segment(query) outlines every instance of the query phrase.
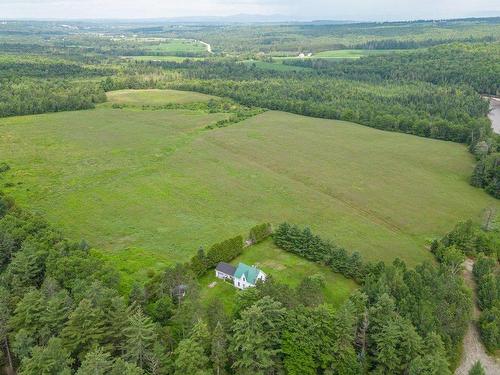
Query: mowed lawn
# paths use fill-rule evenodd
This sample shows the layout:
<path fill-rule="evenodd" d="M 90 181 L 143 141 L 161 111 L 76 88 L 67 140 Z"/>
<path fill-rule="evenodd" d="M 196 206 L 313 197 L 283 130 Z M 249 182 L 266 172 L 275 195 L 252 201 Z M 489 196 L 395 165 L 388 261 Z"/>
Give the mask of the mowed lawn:
<path fill-rule="evenodd" d="M 300 257 L 277 248 L 273 243 L 271 239 L 257 245 L 245 249 L 242 255 L 231 262 L 235 266 L 240 262 L 250 265 L 254 265 L 264 271 L 267 275 L 271 275 L 274 279 L 293 288 L 297 287 L 300 282 L 305 278 L 309 276 L 319 274 L 323 276 L 325 281 L 325 286 L 322 291 L 324 297 L 324 301 L 338 307 L 348 298 L 350 294 L 357 286 L 355 282 L 331 271 L 328 267 L 319 265 L 308 261 Z M 213 299 L 221 299 L 229 310 L 234 304 L 234 299 L 238 291 L 232 284 L 223 281 L 215 277 L 215 272 L 211 270 L 201 280 L 201 296 L 203 300 L 207 302 Z M 215 285 L 211 284 L 215 281 Z"/>
<path fill-rule="evenodd" d="M 142 249 L 159 255 L 163 261 L 186 261 L 201 245 L 205 247 L 238 234 L 246 234 L 252 225 L 268 221 L 275 224 L 285 221 L 309 226 L 317 233 L 351 250 L 359 250 L 365 259 L 391 261 L 398 256 L 412 265 L 430 257 L 425 242 L 450 230 L 460 220 L 471 218 L 480 220 L 484 207 L 500 205 L 481 190 L 469 186 L 468 181 L 474 161 L 462 145 L 377 130 L 345 122 L 317 119 L 278 112 L 268 112 L 229 127 L 204 131 L 205 126 L 227 115 L 187 111 L 152 111 L 100 108 L 94 110 L 0 119 L 0 160 L 10 163 L 9 180 L 17 185 L 6 189 L 22 204 L 42 213 L 74 240 L 84 238 L 98 248 L 115 252 L 125 249 Z"/>

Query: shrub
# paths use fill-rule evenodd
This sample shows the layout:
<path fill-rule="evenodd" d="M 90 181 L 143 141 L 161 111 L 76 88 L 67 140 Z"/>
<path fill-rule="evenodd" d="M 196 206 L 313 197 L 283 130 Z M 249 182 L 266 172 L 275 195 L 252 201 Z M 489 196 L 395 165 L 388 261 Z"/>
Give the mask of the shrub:
<path fill-rule="evenodd" d="M 195 256 L 191 258 L 189 266 L 192 271 L 199 277 L 205 274 L 208 269 L 213 268 L 220 262 L 229 262 L 241 254 L 243 250 L 243 237 L 240 235 L 216 244 L 212 245 L 206 255 L 202 247 L 200 248 Z"/>
<path fill-rule="evenodd" d="M 228 262 L 235 258 L 241 254 L 243 249 L 243 239 L 241 235 L 235 237 L 222 242 L 212 245 L 207 254 L 207 264 L 208 268 L 214 267 L 220 262 Z"/>
<path fill-rule="evenodd" d="M 272 228 L 270 223 L 265 223 L 254 226 L 250 231 L 249 234 L 249 239 L 253 245 L 260 242 L 269 237 L 272 233 Z"/>
<path fill-rule="evenodd" d="M 484 344 L 488 351 L 493 352 L 500 349 L 500 304 L 497 303 L 497 306 L 495 306 L 491 309 L 484 310 L 479 320 L 479 328 L 482 340 Z"/>
<path fill-rule="evenodd" d="M 0 173 L 3 173 L 9 170 L 10 168 L 10 167 L 7 163 L 3 162 L 1 163 L 0 164 Z"/>

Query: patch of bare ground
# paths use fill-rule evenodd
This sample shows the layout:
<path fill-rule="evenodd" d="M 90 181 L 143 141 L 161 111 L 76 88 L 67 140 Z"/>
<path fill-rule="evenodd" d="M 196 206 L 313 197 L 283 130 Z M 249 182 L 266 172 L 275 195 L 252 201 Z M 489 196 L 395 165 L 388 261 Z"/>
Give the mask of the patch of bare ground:
<path fill-rule="evenodd" d="M 500 362 L 486 352 L 486 350 L 480 339 L 479 331 L 477 325 L 477 321 L 480 314 L 477 304 L 475 292 L 475 283 L 472 272 L 474 261 L 470 259 L 467 259 L 464 264 L 464 269 L 463 274 L 466 282 L 473 292 L 474 305 L 473 318 L 469 324 L 469 327 L 463 343 L 463 353 L 461 362 L 454 375 L 467 375 L 472 366 L 478 361 L 480 361 L 487 375 L 500 375 Z"/>

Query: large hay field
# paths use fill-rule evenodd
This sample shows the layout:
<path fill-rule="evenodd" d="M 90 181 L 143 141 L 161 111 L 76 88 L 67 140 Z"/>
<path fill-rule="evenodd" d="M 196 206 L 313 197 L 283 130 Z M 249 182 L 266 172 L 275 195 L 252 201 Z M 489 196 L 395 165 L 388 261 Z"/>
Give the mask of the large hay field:
<path fill-rule="evenodd" d="M 20 204 L 43 214 L 73 239 L 84 238 L 94 246 L 112 254 L 129 249 L 143 249 L 167 262 L 185 261 L 195 253 L 199 246 L 206 246 L 238 234 L 246 234 L 251 226 L 266 221 L 276 224 L 285 221 L 309 226 L 316 232 L 351 250 L 359 250 L 365 259 L 390 261 L 399 256 L 411 265 L 431 257 L 426 248 L 427 241 L 446 232 L 460 219 L 480 220 L 485 206 L 499 207 L 499 203 L 482 191 L 469 186 L 468 181 L 474 161 L 463 145 L 377 130 L 346 122 L 318 119 L 271 111 L 225 128 L 206 130 L 205 126 L 229 115 L 182 110 L 164 110 L 148 111 L 137 108 L 112 109 L 105 106 L 92 110 L 0 119 L 0 160 L 4 160 L 12 167 L 7 178 L 17 186 L 6 188 Z M 154 101 L 161 95 L 155 90 L 149 94 L 111 94 L 123 102 Z"/>

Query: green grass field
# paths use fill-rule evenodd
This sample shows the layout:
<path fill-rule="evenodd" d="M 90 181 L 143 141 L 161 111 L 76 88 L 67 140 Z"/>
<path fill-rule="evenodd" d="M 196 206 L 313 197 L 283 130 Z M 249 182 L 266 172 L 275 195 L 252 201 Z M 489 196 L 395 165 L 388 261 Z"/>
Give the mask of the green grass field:
<path fill-rule="evenodd" d="M 148 89 L 146 90 L 123 90 L 108 92 L 107 95 L 108 102 L 115 104 L 136 105 L 136 106 L 145 104 L 156 105 L 162 105 L 170 103 L 181 104 L 186 104 L 198 102 L 207 102 L 215 97 L 209 95 L 198 93 L 173 90 L 166 90 Z"/>
<path fill-rule="evenodd" d="M 374 55 L 378 55 L 392 53 L 396 50 L 332 50 L 330 51 L 325 51 L 314 54 L 311 58 L 316 58 L 339 59 L 356 59 L 367 56 Z"/>
<path fill-rule="evenodd" d="M 259 244 L 245 249 L 243 254 L 231 262 L 234 266 L 240 262 L 260 267 L 266 274 L 271 275 L 278 281 L 295 288 L 305 277 L 317 274 L 323 275 L 326 285 L 323 289 L 324 300 L 334 306 L 339 306 L 348 298 L 350 294 L 357 286 L 355 282 L 346 278 L 339 274 L 334 273 L 327 267 L 312 263 L 298 256 L 286 252 L 276 247 L 271 240 L 267 240 Z M 231 285 L 215 277 L 214 271 L 209 271 L 201 280 L 201 296 L 203 300 L 208 301 L 216 298 L 223 301 L 229 310 L 233 304 L 237 289 Z M 213 281 L 217 282 L 215 286 L 211 288 L 208 287 Z"/>
<path fill-rule="evenodd" d="M 170 40 L 159 43 L 158 44 L 149 46 L 148 49 L 149 50 L 156 53 L 161 53 L 166 55 L 171 54 L 181 55 L 184 53 L 190 54 L 194 53 L 201 54 L 208 52 L 206 46 L 197 41 L 185 39 L 170 39 Z"/>
<path fill-rule="evenodd" d="M 182 62 L 188 59 L 198 61 L 206 59 L 202 57 L 194 57 L 172 56 L 157 56 L 151 55 L 153 56 L 127 56 L 121 57 L 128 60 L 141 61 L 156 61 L 177 62 Z"/>
<path fill-rule="evenodd" d="M 499 202 L 469 185 L 468 181 L 474 162 L 464 146 L 452 143 L 381 131 L 346 122 L 311 118 L 279 112 L 267 112 L 226 128 L 204 130 L 205 126 L 228 115 L 176 110 L 149 111 L 103 108 L 93 110 L 8 118 L 0 120 L 0 159 L 11 165 L 8 177 L 17 186 L 5 189 L 23 205 L 43 214 L 74 240 L 84 238 L 99 249 L 116 253 L 123 250 L 157 254 L 161 262 L 185 261 L 201 246 L 207 246 L 238 234 L 246 234 L 253 225 L 267 221 L 275 224 L 285 221 L 310 226 L 315 232 L 333 240 L 350 250 L 358 250 L 368 260 L 391 260 L 399 256 L 411 265 L 431 257 L 425 247 L 427 239 L 441 235 L 452 228 L 458 220 L 472 218 L 479 221 L 484 208 L 491 205 L 500 208 Z M 112 101 L 121 96 L 122 102 L 163 103 L 167 96 L 172 100 L 198 100 L 198 94 L 153 91 L 146 93 L 110 94 Z"/>

